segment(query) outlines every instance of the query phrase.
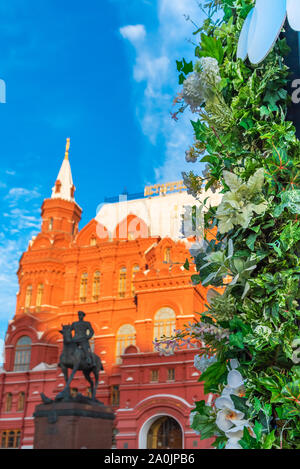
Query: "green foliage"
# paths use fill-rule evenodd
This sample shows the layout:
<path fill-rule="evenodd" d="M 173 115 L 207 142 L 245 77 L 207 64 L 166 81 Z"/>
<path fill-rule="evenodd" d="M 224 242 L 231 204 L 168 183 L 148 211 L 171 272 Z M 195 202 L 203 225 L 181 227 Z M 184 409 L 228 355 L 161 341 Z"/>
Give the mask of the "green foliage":
<path fill-rule="evenodd" d="M 248 60 L 244 62 L 236 58 L 238 39 L 245 19 L 254 4 L 254 0 L 212 0 L 206 2 L 207 18 L 195 34 L 199 41 L 195 48 L 195 64 L 187 64 L 184 60 L 177 63 L 181 84 L 189 73 L 196 69 L 198 58 L 209 57 L 217 59 L 220 79 L 212 90 L 210 98 L 199 110 L 192 123 L 196 140 L 207 152 L 198 158 L 206 165 L 206 189 L 219 184 L 223 197 L 219 208 L 209 207 L 204 216 L 206 230 L 217 225 L 218 231 L 216 239 L 207 243 L 206 249 L 195 257 L 197 272 L 191 277 L 194 284 L 227 288 L 212 298 L 207 306 L 207 315 L 200 321 L 212 321 L 219 334 L 223 330 L 229 331 L 228 339 L 217 340 L 212 334 L 198 335 L 201 340 L 205 339 L 205 353 L 216 354 L 217 362 L 207 368 L 200 378 L 206 393 L 221 394 L 226 387 L 229 360 L 238 359 L 239 371 L 244 378 L 245 397 L 234 393 L 230 396 L 236 410 L 242 412 L 250 425 L 244 426 L 239 445 L 245 449 L 300 449 L 300 369 L 295 350 L 299 339 L 300 315 L 298 303 L 300 299 L 299 281 L 300 276 L 300 146 L 293 124 L 286 119 L 290 99 L 287 93 L 289 70 L 284 61 L 288 50 L 285 38 L 278 40 L 269 56 L 258 66 L 252 66 Z M 214 447 L 224 448 L 229 437 L 216 425 L 217 410 L 201 401 L 194 410 L 192 428 L 201 433 L 201 438 L 216 437 Z M 215 13 L 222 8 L 224 17 L 215 21 Z M 187 260 L 184 268 L 189 269 L 191 261 Z M 231 281 L 223 282 L 230 275 Z"/>
<path fill-rule="evenodd" d="M 209 407 L 205 405 L 205 401 L 200 401 L 196 403 L 196 407 L 192 412 L 193 421 L 190 427 L 197 431 L 201 435 L 200 439 L 203 440 L 215 436 L 217 429 L 214 417 Z"/>
<path fill-rule="evenodd" d="M 226 363 L 218 362 L 209 366 L 205 372 L 200 376 L 200 381 L 204 381 L 204 393 L 214 392 L 218 392 L 218 383 L 224 383 L 226 379 L 227 373 Z"/>
<path fill-rule="evenodd" d="M 199 51 L 198 56 L 201 57 L 211 57 L 215 58 L 218 62 L 220 65 L 223 61 L 224 55 L 224 52 L 221 40 L 216 38 L 217 37 L 207 36 L 204 32 L 201 36 L 201 42 Z"/>
<path fill-rule="evenodd" d="M 233 173 L 226 171 L 223 172 L 223 176 L 225 184 L 230 190 L 224 194 L 222 201 L 216 213 L 216 217 L 218 221 L 218 229 L 221 234 L 227 233 L 236 226 L 248 227 L 254 212 L 259 215 L 264 213 L 267 207 L 267 203 L 264 199 L 262 192 L 262 189 L 264 181 L 264 170 L 261 168 L 256 171 L 249 179 L 247 183 L 243 183 L 241 179 Z"/>
<path fill-rule="evenodd" d="M 189 73 L 193 72 L 193 63 L 191 62 L 187 63 L 183 57 L 183 60 L 181 61 L 176 61 L 177 65 L 177 71 L 180 72 L 181 72 L 179 76 L 179 84 L 183 84 L 184 81 Z"/>

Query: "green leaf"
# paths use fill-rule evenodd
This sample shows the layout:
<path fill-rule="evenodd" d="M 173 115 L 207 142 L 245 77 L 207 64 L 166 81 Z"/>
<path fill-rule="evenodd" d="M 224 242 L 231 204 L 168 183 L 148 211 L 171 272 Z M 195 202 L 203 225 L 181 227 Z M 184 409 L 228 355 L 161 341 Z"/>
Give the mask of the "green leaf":
<path fill-rule="evenodd" d="M 234 404 L 235 409 L 236 409 L 244 413 L 245 418 L 247 419 L 249 415 L 249 407 L 247 404 L 247 399 L 242 397 L 231 394 L 230 397 L 232 400 Z"/>
<path fill-rule="evenodd" d="M 204 373 L 202 373 L 199 379 L 200 382 L 204 381 L 204 393 L 217 392 L 219 383 L 224 383 L 227 378 L 227 370 L 226 363 L 222 362 L 216 362 L 208 367 Z"/>
<path fill-rule="evenodd" d="M 258 442 L 259 442 L 261 438 L 262 434 L 263 428 L 262 424 L 257 421 L 255 421 L 255 424 L 253 430 L 256 436 L 257 443 Z"/>
<path fill-rule="evenodd" d="M 208 36 L 202 32 L 201 37 L 201 43 L 200 45 L 201 49 L 199 52 L 200 57 L 210 57 L 214 58 L 219 62 L 217 63 L 222 64 L 224 56 L 224 51 L 221 40 L 214 37 Z"/>
<path fill-rule="evenodd" d="M 183 59 L 183 65 L 182 69 L 181 69 L 184 74 L 187 75 L 192 72 L 193 72 L 193 63 L 192 61 L 188 63 L 186 62 L 184 58 Z"/>
<path fill-rule="evenodd" d="M 182 72 L 179 76 L 179 83 L 181 86 L 184 82 L 186 78 L 184 74 Z"/>
<path fill-rule="evenodd" d="M 258 234 L 254 234 L 256 233 L 252 234 L 247 238 L 246 243 L 248 247 L 251 251 L 254 251 L 254 247 L 256 240 L 258 236 Z"/>
<path fill-rule="evenodd" d="M 251 436 L 247 427 L 244 427 L 243 438 L 239 442 L 243 449 L 257 449 L 258 446 L 256 440 Z"/>
<path fill-rule="evenodd" d="M 275 435 L 275 430 L 272 431 L 272 432 L 267 435 L 262 448 L 265 449 L 272 449 L 273 444 L 276 438 Z"/>
<path fill-rule="evenodd" d="M 256 412 L 259 412 L 261 409 L 262 405 L 260 401 L 257 397 L 254 397 L 254 408 Z"/>
<path fill-rule="evenodd" d="M 229 338 L 229 342 L 231 346 L 236 347 L 242 349 L 244 349 L 243 333 L 239 332 L 235 334 L 231 334 Z"/>
<path fill-rule="evenodd" d="M 182 70 L 183 66 L 183 65 L 182 61 L 178 61 L 176 60 L 177 67 L 177 71 L 180 72 Z"/>

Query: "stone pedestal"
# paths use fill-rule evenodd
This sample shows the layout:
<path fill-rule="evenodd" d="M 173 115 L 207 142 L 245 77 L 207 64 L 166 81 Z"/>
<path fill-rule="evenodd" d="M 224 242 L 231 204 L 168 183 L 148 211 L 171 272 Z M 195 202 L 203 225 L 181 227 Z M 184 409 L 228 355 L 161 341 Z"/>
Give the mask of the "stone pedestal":
<path fill-rule="evenodd" d="M 112 447 L 113 425 L 114 415 L 111 409 L 100 403 L 60 402 L 53 402 L 49 404 L 42 404 L 37 406 L 34 413 L 35 428 L 34 445 L 34 449 L 109 449 Z"/>

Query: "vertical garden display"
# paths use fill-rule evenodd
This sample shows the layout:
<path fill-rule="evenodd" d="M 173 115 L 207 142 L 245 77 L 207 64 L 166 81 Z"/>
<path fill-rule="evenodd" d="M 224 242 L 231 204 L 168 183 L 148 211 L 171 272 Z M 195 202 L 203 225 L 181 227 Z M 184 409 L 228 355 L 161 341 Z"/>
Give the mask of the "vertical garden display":
<path fill-rule="evenodd" d="M 184 331 L 176 331 L 176 337 L 166 342 L 172 350 L 181 343 L 196 340 L 202 343 L 201 353 L 195 358 L 195 365 L 202 373 L 200 377 L 205 393 L 214 395 L 209 404 L 205 401 L 197 402 L 191 414 L 191 427 L 200 433 L 202 439 L 214 437 L 214 446 L 218 448 L 257 449 L 300 449 L 300 288 L 300 144 L 293 124 L 287 117 L 291 97 L 288 92 L 289 70 L 285 60 L 290 52 L 284 33 L 284 20 L 271 45 L 260 62 L 252 63 L 247 49 L 243 58 L 241 34 L 246 35 L 256 0 L 215 0 L 206 3 L 204 25 L 194 33 L 198 39 L 193 64 L 179 59 L 177 65 L 182 92 L 179 97 L 176 119 L 188 106 L 194 114 L 193 125 L 196 140 L 187 152 L 187 160 L 206 162 L 205 174 L 201 177 L 197 172 L 183 175 L 189 190 L 196 195 L 205 188 L 219 188 L 223 196 L 220 206 L 209 208 L 204 215 L 206 232 L 217 227 L 216 239 L 202 243 L 185 264 L 187 270 L 193 261 L 198 272 L 192 276 L 192 281 L 214 289 L 209 297 L 206 313 L 201 316 L 198 323 L 188 325 Z M 275 0 L 272 7 L 283 8 L 297 6 L 293 0 Z M 264 14 L 265 28 L 269 30 L 269 16 Z"/>

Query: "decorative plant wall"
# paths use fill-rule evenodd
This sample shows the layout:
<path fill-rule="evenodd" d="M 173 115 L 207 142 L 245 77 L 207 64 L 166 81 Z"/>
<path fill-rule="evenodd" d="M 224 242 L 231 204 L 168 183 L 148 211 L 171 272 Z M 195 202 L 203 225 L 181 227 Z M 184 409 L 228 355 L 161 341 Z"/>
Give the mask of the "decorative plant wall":
<path fill-rule="evenodd" d="M 279 38 L 265 60 L 256 66 L 237 58 L 237 47 L 244 21 L 255 4 L 255 0 L 216 0 L 205 3 L 206 18 L 202 27 L 194 32 L 201 42 L 195 47 L 195 63 L 187 63 L 184 59 L 177 62 L 182 93 L 177 99 L 178 107 L 175 118 L 189 106 L 195 117 L 192 123 L 195 134 L 195 142 L 187 152 L 186 160 L 206 162 L 206 170 L 202 177 L 194 173 L 184 174 L 185 182 L 195 196 L 206 187 L 221 190 L 223 198 L 219 207 L 210 208 L 205 214 L 205 228 L 210 231 L 216 225 L 218 232 L 215 240 L 203 244 L 193 253 L 198 275 L 191 276 L 194 284 L 201 283 L 206 286 L 224 287 L 224 292 L 211 294 L 206 314 L 196 324 L 189 324 L 185 331 L 177 331 L 175 341 L 167 341 L 170 348 L 194 339 L 203 342 L 201 352 L 194 363 L 202 372 L 200 379 L 204 384 L 205 393 L 214 395 L 209 404 L 204 401 L 198 402 L 191 415 L 191 427 L 200 433 L 202 439 L 216 437 L 213 444 L 218 448 L 269 449 L 281 448 L 300 449 L 300 313 L 299 309 L 300 249 L 300 143 L 295 134 L 294 124 L 286 119 L 290 98 L 287 91 L 289 69 L 284 63 L 289 50 L 283 33 Z M 190 268 L 187 260 L 185 268 Z"/>

